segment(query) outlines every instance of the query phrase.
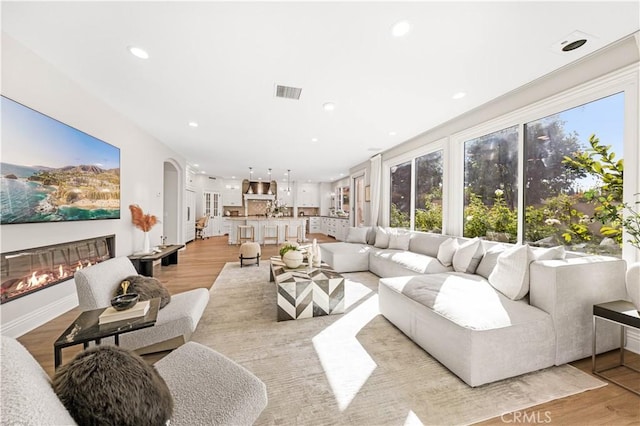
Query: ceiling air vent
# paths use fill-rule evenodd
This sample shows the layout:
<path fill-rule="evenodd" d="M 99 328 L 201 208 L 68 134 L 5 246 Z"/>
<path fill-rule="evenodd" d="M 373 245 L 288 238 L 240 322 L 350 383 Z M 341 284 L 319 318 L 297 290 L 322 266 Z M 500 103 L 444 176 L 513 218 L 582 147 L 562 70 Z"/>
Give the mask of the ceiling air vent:
<path fill-rule="evenodd" d="M 285 98 L 290 99 L 299 100 L 301 93 L 302 89 L 298 88 L 280 85 L 276 85 L 276 89 L 275 96 L 279 98 Z"/>

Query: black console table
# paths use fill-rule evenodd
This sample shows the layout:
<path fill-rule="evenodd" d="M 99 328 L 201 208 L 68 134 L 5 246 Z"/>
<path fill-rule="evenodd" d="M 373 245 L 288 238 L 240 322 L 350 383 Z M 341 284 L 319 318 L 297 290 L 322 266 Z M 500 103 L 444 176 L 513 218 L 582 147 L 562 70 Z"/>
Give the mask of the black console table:
<path fill-rule="evenodd" d="M 165 266 L 178 263 L 178 251 L 184 247 L 186 247 L 182 244 L 175 245 L 169 245 L 161 249 L 159 253 L 146 254 L 136 255 L 136 254 L 128 256 L 138 273 L 142 275 L 152 277 L 153 275 L 153 262 L 157 260 L 161 260 L 161 264 Z"/>

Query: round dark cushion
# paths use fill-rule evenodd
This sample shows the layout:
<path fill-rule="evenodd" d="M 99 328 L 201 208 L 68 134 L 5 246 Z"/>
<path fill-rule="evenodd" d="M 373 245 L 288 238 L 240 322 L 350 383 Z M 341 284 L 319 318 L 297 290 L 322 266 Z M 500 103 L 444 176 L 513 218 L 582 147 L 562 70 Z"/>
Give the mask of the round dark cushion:
<path fill-rule="evenodd" d="M 53 388 L 58 397 L 74 419 L 80 425 L 165 425 L 173 414 L 173 399 L 165 382 L 153 366 L 147 364 L 140 356 L 115 346 L 104 345 L 90 348 L 76 355 L 73 360 L 59 368 L 53 380 Z"/>

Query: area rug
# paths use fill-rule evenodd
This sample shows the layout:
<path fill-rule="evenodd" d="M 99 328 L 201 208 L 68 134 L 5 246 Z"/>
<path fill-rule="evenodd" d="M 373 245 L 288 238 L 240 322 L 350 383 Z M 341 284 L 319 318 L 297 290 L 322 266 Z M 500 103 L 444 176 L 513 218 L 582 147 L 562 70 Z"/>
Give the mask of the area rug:
<path fill-rule="evenodd" d="M 220 352 L 244 366 L 266 383 L 269 402 L 256 425 L 447 425 L 468 424 L 499 416 L 549 401 L 603 386 L 605 383 L 568 365 L 564 365 L 474 388 L 468 386 L 398 330 L 378 312 L 377 277 L 367 272 L 345 274 L 345 314 L 280 322 L 276 321 L 276 285 L 269 282 L 269 263 L 241 268 L 238 262 L 226 264 L 211 289 L 211 299 L 192 339 Z"/>

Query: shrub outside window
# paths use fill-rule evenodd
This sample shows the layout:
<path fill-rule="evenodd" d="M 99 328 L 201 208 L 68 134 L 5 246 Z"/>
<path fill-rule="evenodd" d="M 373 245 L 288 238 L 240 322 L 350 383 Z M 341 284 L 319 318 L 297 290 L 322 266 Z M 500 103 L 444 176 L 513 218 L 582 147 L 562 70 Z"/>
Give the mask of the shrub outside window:
<path fill-rule="evenodd" d="M 464 142 L 464 237 L 482 237 L 493 240 L 508 242 L 517 242 L 518 164 L 518 125 Z"/>

